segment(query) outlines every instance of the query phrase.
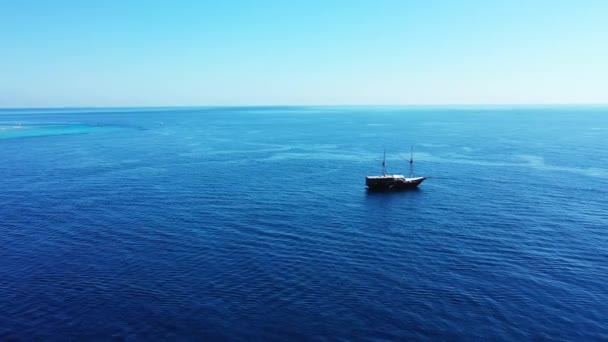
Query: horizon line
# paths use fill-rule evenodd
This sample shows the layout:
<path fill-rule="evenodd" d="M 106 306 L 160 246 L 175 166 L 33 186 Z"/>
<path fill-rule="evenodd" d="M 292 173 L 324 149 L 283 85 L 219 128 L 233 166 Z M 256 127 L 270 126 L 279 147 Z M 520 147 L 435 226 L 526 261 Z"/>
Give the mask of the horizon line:
<path fill-rule="evenodd" d="M 452 107 L 547 107 L 568 106 L 599 107 L 608 106 L 608 102 L 586 103 L 569 103 L 464 103 L 442 104 L 428 104 L 424 103 L 414 104 L 320 104 L 257 104 L 223 105 L 135 105 L 119 106 L 115 105 L 103 106 L 94 105 L 90 106 L 9 106 L 0 106 L 0 110 L 26 110 L 30 109 L 34 110 L 39 109 L 62 110 L 79 109 L 165 109 L 169 108 L 184 109 L 209 108 L 238 108 L 261 107 L 443 107 L 447 108 Z"/>

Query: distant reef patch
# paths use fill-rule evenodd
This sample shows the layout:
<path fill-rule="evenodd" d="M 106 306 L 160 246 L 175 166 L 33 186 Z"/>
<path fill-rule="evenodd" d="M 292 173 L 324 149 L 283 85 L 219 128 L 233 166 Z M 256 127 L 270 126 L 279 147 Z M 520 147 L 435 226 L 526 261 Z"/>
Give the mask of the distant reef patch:
<path fill-rule="evenodd" d="M 0 122 L 0 139 L 7 139 L 33 137 L 37 137 L 63 135 L 86 134 L 95 133 L 114 131 L 122 129 L 124 127 L 99 124 L 64 123 L 46 123 L 42 124 L 38 123 L 4 123 Z"/>

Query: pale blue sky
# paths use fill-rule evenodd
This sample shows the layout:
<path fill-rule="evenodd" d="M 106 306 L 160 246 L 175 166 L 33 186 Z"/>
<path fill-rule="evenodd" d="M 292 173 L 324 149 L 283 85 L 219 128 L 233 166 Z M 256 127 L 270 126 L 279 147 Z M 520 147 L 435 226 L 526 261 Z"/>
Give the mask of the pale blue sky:
<path fill-rule="evenodd" d="M 253 105 L 260 104 L 461 104 L 608 103 L 608 1 L 600 0 L 442 0 L 337 0 L 163 1 L 143 0 L 121 1 L 35 1 L 0 0 L 0 107 L 81 106 Z"/>

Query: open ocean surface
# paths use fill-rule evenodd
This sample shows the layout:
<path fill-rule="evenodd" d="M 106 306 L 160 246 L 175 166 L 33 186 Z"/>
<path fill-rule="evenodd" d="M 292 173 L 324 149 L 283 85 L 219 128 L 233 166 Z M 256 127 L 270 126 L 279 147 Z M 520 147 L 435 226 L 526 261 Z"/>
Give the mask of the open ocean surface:
<path fill-rule="evenodd" d="M 517 340 L 527 339 L 608 340 L 608 107 L 273 107 L 141 109 L 0 110 L 0 340 L 185 340 L 226 339 L 241 340 L 319 340 L 494 339 Z M 406 174 L 409 145 L 414 144 L 416 174 L 435 177 L 424 182 L 418 191 L 379 194 L 365 192 L 364 176 L 379 173 L 383 147 L 387 149 L 389 173 Z"/>

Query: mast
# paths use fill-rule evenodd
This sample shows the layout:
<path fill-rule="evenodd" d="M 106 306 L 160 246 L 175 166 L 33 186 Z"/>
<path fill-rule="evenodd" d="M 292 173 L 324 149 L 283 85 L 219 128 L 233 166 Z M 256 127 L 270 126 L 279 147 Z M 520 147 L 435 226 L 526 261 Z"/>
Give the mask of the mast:
<path fill-rule="evenodd" d="M 411 154 L 409 162 L 410 168 L 410 172 L 409 177 L 412 178 L 414 177 L 413 162 L 413 145 L 411 145 Z"/>
<path fill-rule="evenodd" d="M 382 165 L 382 168 L 383 176 L 386 176 L 386 150 L 384 149 Z"/>

